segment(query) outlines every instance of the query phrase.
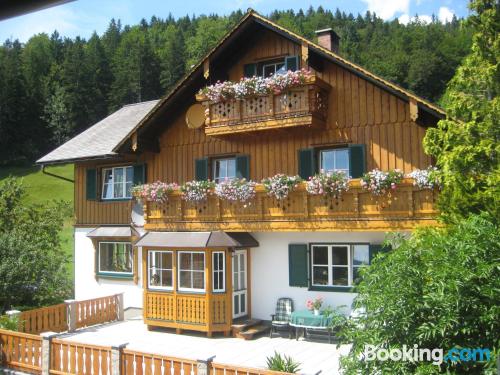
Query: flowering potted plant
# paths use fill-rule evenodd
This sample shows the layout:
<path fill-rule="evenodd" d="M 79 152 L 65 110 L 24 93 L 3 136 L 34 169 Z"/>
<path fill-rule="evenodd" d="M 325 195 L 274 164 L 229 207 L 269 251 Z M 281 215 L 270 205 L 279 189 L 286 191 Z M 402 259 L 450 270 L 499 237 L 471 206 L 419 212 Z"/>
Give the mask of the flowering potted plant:
<path fill-rule="evenodd" d="M 307 300 L 306 305 L 307 309 L 313 311 L 315 316 L 320 314 L 320 309 L 323 303 L 323 301 L 322 297 L 318 296 L 313 300 Z"/>
<path fill-rule="evenodd" d="M 236 202 L 243 203 L 245 208 L 250 204 L 249 201 L 255 197 L 255 189 L 256 183 L 252 181 L 248 181 L 244 179 L 233 178 L 235 179 L 227 179 L 220 182 L 215 186 L 215 194 L 220 198 L 232 202 Z"/>
<path fill-rule="evenodd" d="M 181 190 L 183 194 L 183 199 L 187 201 L 196 203 L 201 201 L 205 201 L 212 192 L 215 186 L 215 182 L 208 180 L 202 180 L 198 181 L 193 181 L 187 182 L 181 186 Z"/>
<path fill-rule="evenodd" d="M 150 202 L 161 203 L 165 202 L 168 198 L 168 194 L 178 188 L 178 185 L 175 183 L 167 183 L 159 181 L 149 184 L 137 185 L 132 188 L 132 195 L 140 202 Z"/>
<path fill-rule="evenodd" d="M 207 86 L 200 90 L 197 96 L 199 100 L 208 99 L 210 102 L 215 103 L 232 99 L 243 99 L 250 96 L 273 94 L 277 95 L 290 88 L 302 85 L 312 76 L 310 71 L 303 69 L 296 71 L 289 71 L 283 74 L 277 74 L 266 78 L 260 77 L 255 77 L 243 78 L 238 82 L 227 81 L 223 82 L 219 81 L 213 85 Z"/>
<path fill-rule="evenodd" d="M 391 191 L 396 189 L 398 184 L 402 181 L 403 177 L 403 172 L 397 169 L 392 170 L 387 172 L 380 171 L 378 168 L 364 174 L 361 180 L 361 186 L 365 189 L 369 191 L 374 195 L 380 196 L 385 194 Z"/>
<path fill-rule="evenodd" d="M 408 174 L 407 177 L 414 179 L 413 185 L 418 187 L 420 190 L 427 189 L 432 190 L 435 188 L 440 186 L 440 183 L 438 175 L 438 169 L 433 166 L 429 166 L 428 168 L 423 170 L 417 169 Z"/>
<path fill-rule="evenodd" d="M 349 189 L 349 179 L 345 172 L 341 171 L 335 171 L 327 172 L 321 171 L 321 172 L 309 178 L 307 182 L 306 189 L 309 194 L 314 195 L 322 195 L 326 198 L 333 198 L 337 200 L 341 198 L 342 193 Z"/>
<path fill-rule="evenodd" d="M 299 185 L 302 180 L 299 176 L 289 176 L 282 174 L 276 174 L 275 176 L 268 178 L 262 180 L 262 183 L 268 196 L 274 197 L 278 200 L 283 200 L 287 198 L 290 192 L 296 189 Z"/>

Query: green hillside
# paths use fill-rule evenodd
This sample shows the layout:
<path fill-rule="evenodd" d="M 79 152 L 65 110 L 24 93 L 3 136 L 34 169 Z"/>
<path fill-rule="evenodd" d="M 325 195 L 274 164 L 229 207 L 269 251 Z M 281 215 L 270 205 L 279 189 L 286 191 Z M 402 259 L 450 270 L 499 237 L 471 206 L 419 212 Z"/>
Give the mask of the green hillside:
<path fill-rule="evenodd" d="M 28 203 L 40 203 L 56 199 L 61 199 L 69 202 L 73 206 L 73 193 L 74 187 L 73 183 L 62 180 L 42 173 L 39 167 L 33 166 L 31 167 L 0 167 L 0 181 L 10 176 L 22 178 L 24 186 L 26 187 L 27 193 L 25 200 Z M 71 217 L 66 222 L 61 234 L 63 246 L 67 253 L 69 258 L 69 270 L 71 275 L 73 275 L 73 248 L 74 244 L 73 239 L 73 221 Z M 46 169 L 51 173 L 73 179 L 74 175 L 74 169 L 72 164 L 52 167 Z"/>

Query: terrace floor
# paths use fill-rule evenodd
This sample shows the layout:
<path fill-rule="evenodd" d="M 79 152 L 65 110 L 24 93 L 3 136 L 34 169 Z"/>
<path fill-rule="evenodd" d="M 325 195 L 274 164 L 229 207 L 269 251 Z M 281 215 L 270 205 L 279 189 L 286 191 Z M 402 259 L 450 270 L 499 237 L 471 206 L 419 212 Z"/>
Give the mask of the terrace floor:
<path fill-rule="evenodd" d="M 344 345 L 337 349 L 336 344 L 332 344 L 276 337 L 271 339 L 267 336 L 248 341 L 237 338 L 228 338 L 221 336 L 209 338 L 202 334 L 186 332 L 178 336 L 174 331 L 159 328 L 149 332 L 141 317 L 136 317 L 123 321 L 91 327 L 74 332 L 58 336 L 65 340 L 88 344 L 107 346 L 117 345 L 128 343 L 127 348 L 144 352 L 195 360 L 204 359 L 215 356 L 214 362 L 245 367 L 266 368 L 266 358 L 276 351 L 281 354 L 286 354 L 302 364 L 300 373 L 309 375 L 316 374 L 320 371 L 322 375 L 333 375 L 338 373 L 339 356 L 347 353 L 350 346 Z"/>

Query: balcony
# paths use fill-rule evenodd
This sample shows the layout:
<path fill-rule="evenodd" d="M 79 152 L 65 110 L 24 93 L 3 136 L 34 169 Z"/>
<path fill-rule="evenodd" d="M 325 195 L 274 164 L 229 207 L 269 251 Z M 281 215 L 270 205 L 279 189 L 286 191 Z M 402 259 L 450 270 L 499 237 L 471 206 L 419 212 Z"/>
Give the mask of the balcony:
<path fill-rule="evenodd" d="M 211 136 L 218 136 L 256 131 L 276 129 L 286 129 L 299 127 L 318 128 L 324 127 L 326 122 L 328 107 L 328 96 L 331 86 L 316 76 L 310 76 L 303 85 L 288 89 L 284 93 L 250 97 L 239 100 L 235 99 L 214 103 L 210 102 L 204 95 L 196 95 L 197 100 L 206 107 L 205 134 Z"/>
<path fill-rule="evenodd" d="M 176 191 L 170 194 L 167 202 L 159 204 L 148 202 L 145 206 L 145 230 L 188 231 L 213 231 L 217 230 L 230 231 L 323 231 L 410 230 L 419 225 L 436 225 L 437 210 L 434 203 L 438 192 L 430 190 L 420 190 L 412 185 L 412 180 L 406 178 L 390 195 L 378 197 L 363 189 L 358 180 L 351 180 L 349 190 L 338 200 L 307 194 L 304 184 L 294 191 L 283 202 L 268 196 L 261 185 L 256 186 L 257 194 L 251 205 L 245 207 L 241 204 L 230 203 L 215 196 L 211 196 L 203 203 L 193 203 L 182 200 L 181 192 Z"/>

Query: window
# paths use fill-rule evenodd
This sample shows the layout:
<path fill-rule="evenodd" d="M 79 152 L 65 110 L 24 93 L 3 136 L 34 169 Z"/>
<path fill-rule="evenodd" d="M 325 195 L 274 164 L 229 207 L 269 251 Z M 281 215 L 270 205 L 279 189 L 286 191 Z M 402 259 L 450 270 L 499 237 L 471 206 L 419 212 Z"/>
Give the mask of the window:
<path fill-rule="evenodd" d="M 337 171 L 341 171 L 345 172 L 347 176 L 350 176 L 349 161 L 349 151 L 346 147 L 342 149 L 336 149 L 320 150 L 320 170 L 326 172 Z"/>
<path fill-rule="evenodd" d="M 223 159 L 215 159 L 213 162 L 213 180 L 218 183 L 226 179 L 232 179 L 236 177 L 236 158 L 225 158 Z"/>
<path fill-rule="evenodd" d="M 99 242 L 98 267 L 98 273 L 122 275 L 132 276 L 133 272 L 133 261 L 132 244 L 125 242 Z"/>
<path fill-rule="evenodd" d="M 120 167 L 110 168 L 103 169 L 103 180 L 102 199 L 110 200 L 111 199 L 122 199 L 131 198 L 131 190 L 133 183 L 133 167 L 129 166 L 124 167 Z"/>
<path fill-rule="evenodd" d="M 225 256 L 224 252 L 214 252 L 212 260 L 213 274 L 213 283 L 212 287 L 214 292 L 225 292 Z"/>
<path fill-rule="evenodd" d="M 173 290 L 173 253 L 170 251 L 149 251 L 148 276 L 148 287 L 152 289 L 160 289 Z"/>
<path fill-rule="evenodd" d="M 311 264 L 312 286 L 351 286 L 356 283 L 359 276 L 359 268 L 369 265 L 369 245 L 365 244 L 336 244 L 332 245 L 312 245 L 312 260 Z"/>
<path fill-rule="evenodd" d="M 205 291 L 205 256 L 204 252 L 188 252 L 182 251 L 178 253 L 178 278 L 179 276 L 178 289 L 181 291 Z"/>
<path fill-rule="evenodd" d="M 263 77 L 269 77 L 273 75 L 286 73 L 286 65 L 284 60 L 283 60 L 275 62 L 265 63 L 264 62 L 262 69 L 262 73 Z"/>

